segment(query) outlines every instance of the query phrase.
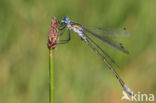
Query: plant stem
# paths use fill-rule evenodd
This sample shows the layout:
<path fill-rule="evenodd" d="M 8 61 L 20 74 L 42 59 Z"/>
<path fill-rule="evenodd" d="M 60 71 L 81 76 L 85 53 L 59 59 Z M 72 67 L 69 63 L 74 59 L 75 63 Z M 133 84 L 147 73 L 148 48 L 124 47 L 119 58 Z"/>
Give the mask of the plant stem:
<path fill-rule="evenodd" d="M 54 103 L 54 87 L 53 89 L 54 84 L 52 83 L 54 83 L 53 74 L 53 55 L 52 51 L 54 50 L 50 49 L 49 50 L 49 103 Z"/>

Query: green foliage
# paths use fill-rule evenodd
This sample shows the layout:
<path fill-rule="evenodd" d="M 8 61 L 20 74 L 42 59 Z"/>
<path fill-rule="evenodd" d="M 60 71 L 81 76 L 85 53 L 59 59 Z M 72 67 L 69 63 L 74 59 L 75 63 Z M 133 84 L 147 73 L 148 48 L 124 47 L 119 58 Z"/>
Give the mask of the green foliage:
<path fill-rule="evenodd" d="M 156 14 L 155 12 L 156 8 L 156 0 L 87 0 L 48 0 L 44 1 L 32 0 L 0 0 L 0 103 L 48 103 L 49 97 L 48 90 L 48 50 L 46 44 L 51 18 L 54 16 L 61 20 L 64 16 L 68 16 L 72 20 L 86 26 L 121 27 L 126 26 L 132 34 L 129 38 L 116 39 L 124 44 L 130 52 L 129 56 L 111 48 L 104 47 L 109 54 L 115 59 L 120 66 L 120 69 L 115 68 L 123 79 L 131 89 L 137 92 L 139 91 L 145 93 L 156 93 L 156 82 L 155 78 L 156 68 L 156 58 L 156 34 L 156 20 L 155 22 Z M 54 51 L 54 92 L 55 98 L 54 96 L 55 103 L 121 103 L 122 88 L 111 72 L 106 67 L 102 60 L 81 40 L 79 36 L 72 32 L 72 40 L 67 44 L 58 46 Z"/>

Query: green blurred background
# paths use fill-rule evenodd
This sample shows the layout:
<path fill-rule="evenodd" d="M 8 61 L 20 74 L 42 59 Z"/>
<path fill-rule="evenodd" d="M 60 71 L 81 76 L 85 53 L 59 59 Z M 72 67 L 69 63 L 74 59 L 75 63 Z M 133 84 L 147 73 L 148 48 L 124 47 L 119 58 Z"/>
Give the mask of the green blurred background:
<path fill-rule="evenodd" d="M 122 27 L 124 26 L 128 28 L 132 35 L 128 38 L 116 39 L 121 42 L 126 46 L 130 53 L 129 56 L 121 52 L 108 47 L 103 46 L 107 51 L 117 62 L 120 66 L 120 70 L 116 68 L 117 71 L 130 88 L 135 92 L 148 93 L 156 94 L 156 58 L 156 12 L 155 14 L 156 6 L 156 0 L 43 0 L 45 1 L 37 0 L 0 0 L 0 103 L 48 103 L 49 99 L 48 84 L 48 59 L 47 39 L 51 18 L 55 16 L 60 20 L 65 16 L 69 16 L 70 19 L 83 25 L 88 26 Z M 122 91 L 123 90 L 117 80 L 109 69 L 108 70 L 103 62 L 73 31 L 71 35 L 71 40 L 68 44 L 62 45 L 58 45 L 54 52 L 54 78 L 55 88 L 54 86 L 55 94 L 55 103 L 114 103 L 129 102 L 127 101 L 121 101 Z"/>

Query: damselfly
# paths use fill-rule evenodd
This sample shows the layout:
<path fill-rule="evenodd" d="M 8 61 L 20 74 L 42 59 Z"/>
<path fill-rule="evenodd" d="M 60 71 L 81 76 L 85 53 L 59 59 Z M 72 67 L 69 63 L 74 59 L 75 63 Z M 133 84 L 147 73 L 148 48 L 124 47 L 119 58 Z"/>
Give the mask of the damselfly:
<path fill-rule="evenodd" d="M 99 46 L 91 37 L 95 37 L 95 38 L 103 43 L 105 43 L 125 53 L 129 53 L 128 52 L 123 45 L 107 38 L 105 37 L 108 36 L 112 35 L 116 36 L 120 35 L 121 36 L 125 36 L 129 35 L 129 32 L 125 29 L 127 28 L 103 28 L 91 27 L 87 28 L 77 23 L 70 21 L 68 17 L 66 15 L 61 21 L 59 24 L 60 30 L 61 31 L 60 35 L 64 35 L 63 34 L 66 29 L 68 32 L 68 40 L 63 42 L 68 42 L 70 39 L 70 30 L 72 30 L 78 34 L 84 42 L 85 42 L 100 56 L 107 66 L 113 73 L 117 79 L 118 79 L 120 83 L 123 88 L 128 94 L 133 95 L 132 91 L 131 91 L 119 76 L 117 73 L 106 59 L 107 56 L 111 61 L 113 63 L 118 66 L 116 62 Z"/>

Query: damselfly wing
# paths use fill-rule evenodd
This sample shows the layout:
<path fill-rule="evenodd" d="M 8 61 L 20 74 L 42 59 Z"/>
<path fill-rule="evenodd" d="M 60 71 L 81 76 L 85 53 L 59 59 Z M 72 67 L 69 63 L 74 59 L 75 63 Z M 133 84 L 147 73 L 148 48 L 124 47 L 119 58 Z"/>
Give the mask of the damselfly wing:
<path fill-rule="evenodd" d="M 117 37 L 122 37 L 126 36 L 125 37 L 130 35 L 130 33 L 125 29 L 127 28 L 105 28 L 91 27 L 83 27 L 84 29 L 84 33 L 87 35 L 91 35 L 98 39 L 102 42 L 109 45 L 110 46 L 125 53 L 128 53 L 128 49 L 127 51 L 126 49 L 123 45 L 122 43 L 117 43 L 117 42 L 112 40 L 107 37 L 109 36 L 113 36 L 115 37 L 119 36 Z"/>
<path fill-rule="evenodd" d="M 98 35 L 100 35 L 102 37 L 114 37 L 125 38 L 130 36 L 130 32 L 124 27 L 123 28 L 117 27 L 99 27 L 91 26 L 89 27 L 85 27 L 85 29 L 88 29 L 86 30 L 91 31 L 97 34 Z"/>

